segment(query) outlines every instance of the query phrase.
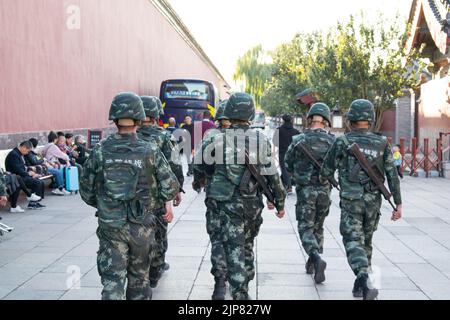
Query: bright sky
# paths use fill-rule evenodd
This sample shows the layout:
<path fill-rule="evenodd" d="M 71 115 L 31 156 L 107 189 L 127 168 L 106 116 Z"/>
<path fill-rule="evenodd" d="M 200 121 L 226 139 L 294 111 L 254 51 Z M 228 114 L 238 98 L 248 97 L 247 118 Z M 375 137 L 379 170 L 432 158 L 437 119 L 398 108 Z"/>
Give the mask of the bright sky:
<path fill-rule="evenodd" d="M 346 21 L 351 14 L 357 14 L 363 9 L 368 19 L 372 20 L 381 14 L 388 18 L 393 17 L 398 13 L 406 20 L 409 16 L 412 0 L 168 0 L 213 62 L 219 69 L 228 82 L 233 85 L 232 76 L 237 58 L 242 55 L 250 48 L 261 43 L 265 49 L 270 50 L 282 43 L 291 40 L 297 32 L 304 32 L 327 29 L 338 21 Z"/>

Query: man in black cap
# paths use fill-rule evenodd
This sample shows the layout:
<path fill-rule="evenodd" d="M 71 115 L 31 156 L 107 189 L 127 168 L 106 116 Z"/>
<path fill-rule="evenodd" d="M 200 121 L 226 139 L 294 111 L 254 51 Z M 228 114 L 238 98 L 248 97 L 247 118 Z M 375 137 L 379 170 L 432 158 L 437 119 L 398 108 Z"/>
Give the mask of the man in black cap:
<path fill-rule="evenodd" d="M 293 127 L 293 120 L 291 115 L 286 114 L 282 116 L 283 123 L 275 132 L 273 138 L 273 144 L 278 147 L 279 159 L 280 166 L 281 170 L 281 178 L 285 188 L 289 194 L 292 192 L 292 186 L 290 176 L 285 167 L 284 158 L 289 146 L 292 142 L 294 136 L 300 133 L 298 130 Z"/>

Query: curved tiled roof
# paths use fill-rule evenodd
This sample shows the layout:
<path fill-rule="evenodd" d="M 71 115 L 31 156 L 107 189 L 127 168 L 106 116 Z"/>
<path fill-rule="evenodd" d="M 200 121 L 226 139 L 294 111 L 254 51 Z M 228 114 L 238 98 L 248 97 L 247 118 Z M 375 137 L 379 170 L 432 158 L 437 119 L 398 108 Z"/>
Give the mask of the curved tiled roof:
<path fill-rule="evenodd" d="M 412 48 L 415 44 L 418 35 L 421 19 L 424 18 L 429 28 L 430 34 L 437 47 L 442 54 L 446 54 L 449 52 L 450 40 L 450 0 L 414 0 L 412 3 L 409 20 L 412 26 L 413 30 L 411 38 L 409 42 L 409 47 Z"/>

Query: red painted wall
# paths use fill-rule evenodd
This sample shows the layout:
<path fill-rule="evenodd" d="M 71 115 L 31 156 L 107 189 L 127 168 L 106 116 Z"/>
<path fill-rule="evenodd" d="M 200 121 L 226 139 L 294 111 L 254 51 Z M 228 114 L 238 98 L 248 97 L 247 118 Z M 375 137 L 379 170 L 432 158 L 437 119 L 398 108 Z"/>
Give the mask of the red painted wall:
<path fill-rule="evenodd" d="M 107 116 L 110 103 L 114 95 L 121 91 L 132 91 L 142 94 L 158 95 L 160 83 L 168 78 L 199 78 L 212 81 L 222 90 L 223 84 L 213 72 L 187 44 L 150 2 L 145 0 L 1 0 L 0 5 L 0 133 L 43 131 L 54 129 L 100 128 L 108 126 Z M 69 30 L 66 25 L 68 17 L 67 8 L 72 4 L 80 6 L 80 30 Z"/>
<path fill-rule="evenodd" d="M 380 128 L 380 131 L 385 135 L 392 138 L 395 138 L 396 118 L 396 116 L 395 109 L 392 109 L 384 111 L 382 118 L 382 124 Z"/>

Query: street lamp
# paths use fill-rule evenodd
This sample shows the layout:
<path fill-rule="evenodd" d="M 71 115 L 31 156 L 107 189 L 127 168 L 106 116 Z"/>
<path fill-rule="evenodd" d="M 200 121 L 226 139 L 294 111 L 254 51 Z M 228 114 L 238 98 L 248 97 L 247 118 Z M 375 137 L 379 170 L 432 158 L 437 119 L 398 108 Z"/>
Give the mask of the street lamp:
<path fill-rule="evenodd" d="M 337 129 L 342 129 L 343 127 L 343 117 L 338 103 L 334 108 L 332 112 L 332 128 Z"/>
<path fill-rule="evenodd" d="M 303 125 L 303 117 L 300 113 L 298 116 L 297 114 L 294 118 L 294 122 L 295 126 L 298 126 L 299 127 Z"/>

